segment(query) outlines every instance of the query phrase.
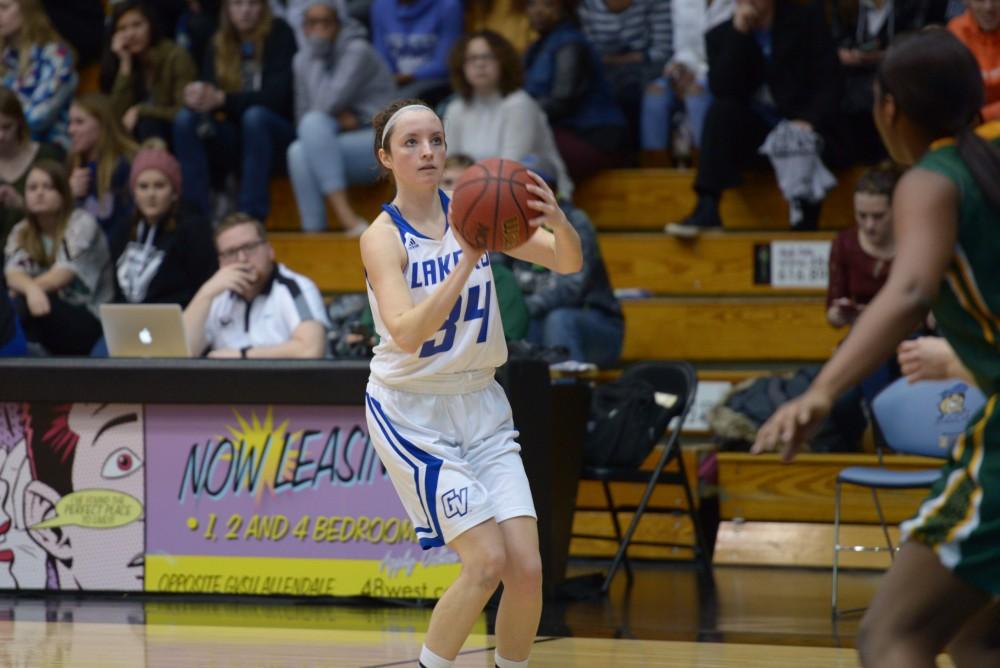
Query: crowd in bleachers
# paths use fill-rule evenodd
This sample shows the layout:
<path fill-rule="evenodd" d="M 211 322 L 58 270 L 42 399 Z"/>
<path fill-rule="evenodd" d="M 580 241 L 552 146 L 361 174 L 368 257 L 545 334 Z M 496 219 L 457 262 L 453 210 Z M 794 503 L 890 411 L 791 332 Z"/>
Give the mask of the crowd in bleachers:
<path fill-rule="evenodd" d="M 585 333 L 602 332 L 620 342 L 624 325 L 586 213 L 571 206 L 574 187 L 601 170 L 615 167 L 696 163 L 697 204 L 688 218 L 666 225 L 667 232 L 690 236 L 721 225 L 719 200 L 747 168 L 767 160 L 758 149 L 767 145 L 796 229 L 814 229 L 823 197 L 824 171 L 885 158 L 870 113 L 876 66 L 890 43 L 905 32 L 944 22 L 973 51 L 981 66 L 987 93 L 984 119 L 1000 118 L 1000 1 L 967 0 L 966 6 L 937 0 L 497 0 L 0 0 L 0 239 L 4 246 L 5 298 L 0 299 L 0 350 L 19 333 L 38 354 L 103 354 L 98 309 L 101 302 L 210 304 L 224 285 L 252 310 L 282 272 L 265 237 L 271 179 L 287 174 L 294 189 L 301 229 L 361 234 L 367 223 L 352 206 L 349 188 L 379 180 L 371 119 L 395 98 L 420 98 L 437 107 L 444 121 L 450 155 L 479 159 L 495 156 L 533 162 L 550 177 L 583 238 L 594 238 L 585 276 L 563 284 L 512 266 L 531 324 L 523 334 L 541 345 L 570 347 L 572 356 L 604 365 L 617 363 L 618 353 L 587 344 Z M 220 249 L 219 225 L 236 212 L 258 238 L 228 256 L 251 268 L 253 289 L 235 290 Z M 246 346 L 279 346 L 292 335 L 293 325 L 278 339 L 261 339 Z M 198 352 L 212 348 L 202 335 Z"/>

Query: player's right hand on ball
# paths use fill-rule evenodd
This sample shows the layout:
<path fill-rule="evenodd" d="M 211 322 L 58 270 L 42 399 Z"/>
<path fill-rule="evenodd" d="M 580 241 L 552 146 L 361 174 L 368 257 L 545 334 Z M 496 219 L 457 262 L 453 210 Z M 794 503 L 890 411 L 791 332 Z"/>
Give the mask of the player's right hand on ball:
<path fill-rule="evenodd" d="M 529 224 L 535 227 L 543 225 L 551 228 L 563 224 L 569 224 L 568 220 L 558 203 L 557 197 L 542 177 L 529 169 L 528 173 L 535 183 L 526 185 L 526 189 L 538 198 L 527 202 L 528 206 L 540 214 L 529 220 Z"/>

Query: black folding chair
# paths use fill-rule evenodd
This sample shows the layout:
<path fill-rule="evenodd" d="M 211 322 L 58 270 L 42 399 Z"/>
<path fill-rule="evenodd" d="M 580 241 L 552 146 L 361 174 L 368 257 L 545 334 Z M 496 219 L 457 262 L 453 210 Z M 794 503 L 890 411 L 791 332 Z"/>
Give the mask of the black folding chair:
<path fill-rule="evenodd" d="M 632 581 L 632 571 L 627 552 L 629 545 L 644 545 L 692 548 L 691 545 L 669 542 L 632 540 L 643 513 L 673 514 L 682 513 L 688 514 L 693 527 L 695 542 L 694 548 L 695 556 L 707 575 L 711 575 L 712 567 L 707 545 L 686 473 L 680 445 L 680 429 L 693 404 L 697 382 L 694 369 L 689 363 L 676 361 L 650 361 L 633 364 L 623 371 L 622 380 L 641 379 L 651 384 L 657 392 L 667 393 L 678 398 L 673 406 L 660 412 L 654 432 L 662 435 L 663 448 L 655 466 L 651 470 L 584 466 L 580 479 L 601 481 L 606 501 L 606 506 L 577 506 L 575 510 L 590 511 L 609 511 L 616 535 L 573 534 L 573 537 L 616 541 L 619 545 L 600 589 L 602 594 L 607 592 L 619 567 L 624 563 L 628 580 Z M 687 507 L 648 505 L 654 489 L 659 484 L 679 485 L 683 488 Z M 647 483 L 639 505 L 616 504 L 612 497 L 610 486 L 612 482 Z M 632 519 L 623 535 L 618 518 L 619 512 L 634 512 Z M 663 470 L 673 462 L 677 462 L 677 470 Z M 674 429 L 669 429 L 673 418 L 679 418 Z"/>

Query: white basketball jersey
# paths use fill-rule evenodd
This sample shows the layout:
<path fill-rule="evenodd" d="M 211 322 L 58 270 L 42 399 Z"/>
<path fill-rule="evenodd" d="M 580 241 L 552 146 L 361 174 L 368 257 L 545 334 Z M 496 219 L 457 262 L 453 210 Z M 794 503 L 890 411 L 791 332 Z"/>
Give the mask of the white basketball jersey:
<path fill-rule="evenodd" d="M 376 297 L 369 282 L 367 288 L 375 326 L 380 339 L 370 366 L 372 380 L 385 386 L 401 389 L 425 387 L 440 380 L 443 385 L 448 383 L 449 375 L 481 370 L 492 370 L 506 362 L 507 350 L 489 256 L 485 254 L 476 265 L 448 317 L 434 337 L 424 342 L 415 354 L 403 351 L 393 340 L 381 317 Z M 384 204 L 383 209 L 390 215 L 398 230 L 407 255 L 404 277 L 415 305 L 426 299 L 450 273 L 459 261 L 462 251 L 449 224 L 440 240 L 431 239 L 415 230 L 394 206 Z M 447 211 L 449 198 L 440 191 L 443 208 Z M 442 392 L 461 392 L 463 387 L 453 385 Z M 457 385 L 463 382 L 459 376 L 451 376 Z"/>

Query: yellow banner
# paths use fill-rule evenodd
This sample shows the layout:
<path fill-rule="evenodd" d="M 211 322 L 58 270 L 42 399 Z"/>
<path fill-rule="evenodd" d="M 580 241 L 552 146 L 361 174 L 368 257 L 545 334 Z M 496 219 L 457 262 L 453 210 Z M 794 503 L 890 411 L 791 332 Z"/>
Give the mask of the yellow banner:
<path fill-rule="evenodd" d="M 439 598 L 459 574 L 460 564 L 436 564 L 427 568 L 419 562 L 388 577 L 383 562 L 374 560 L 244 557 L 146 555 L 145 589 L 149 592 L 199 593 L 296 596 L 365 596 L 395 598 Z"/>

